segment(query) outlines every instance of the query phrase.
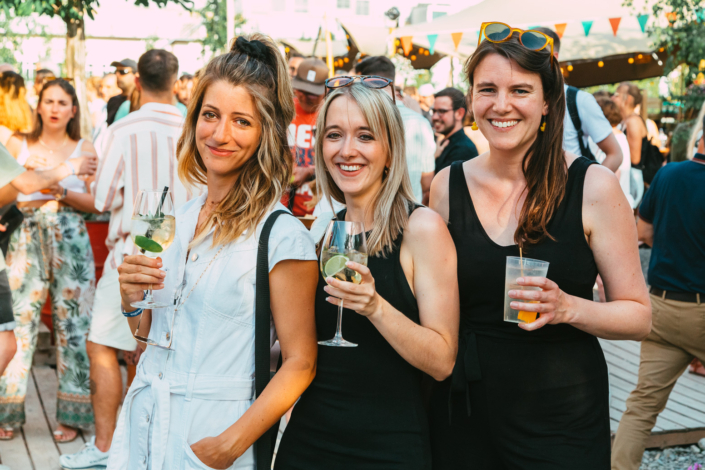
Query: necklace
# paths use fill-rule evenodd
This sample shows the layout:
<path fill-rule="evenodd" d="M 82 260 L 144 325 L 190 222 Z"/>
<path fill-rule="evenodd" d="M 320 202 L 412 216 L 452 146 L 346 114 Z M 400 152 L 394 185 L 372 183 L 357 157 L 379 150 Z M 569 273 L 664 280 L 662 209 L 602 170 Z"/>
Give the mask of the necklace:
<path fill-rule="evenodd" d="M 66 145 L 68 141 L 68 136 L 65 136 L 65 138 L 62 144 L 58 148 L 54 149 L 52 148 L 40 139 L 38 139 L 39 143 L 43 146 L 49 150 L 49 154 L 53 156 L 54 150 L 59 150 L 63 149 Z"/>

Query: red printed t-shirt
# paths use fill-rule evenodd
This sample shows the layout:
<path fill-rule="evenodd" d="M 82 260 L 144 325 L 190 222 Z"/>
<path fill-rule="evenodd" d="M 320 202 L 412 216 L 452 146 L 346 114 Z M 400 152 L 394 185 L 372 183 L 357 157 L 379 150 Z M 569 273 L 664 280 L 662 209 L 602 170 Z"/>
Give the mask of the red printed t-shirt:
<path fill-rule="evenodd" d="M 295 107 L 295 116 L 289 127 L 289 131 L 288 135 L 290 147 L 294 150 L 295 158 L 294 162 L 296 167 L 314 167 L 314 145 L 315 141 L 314 134 L 317 113 L 308 113 L 303 110 L 297 99 L 294 99 Z M 312 201 L 313 195 L 308 183 L 305 183 L 296 189 L 292 209 L 293 214 L 297 216 L 302 216 L 313 213 L 314 207 L 308 207 L 303 203 Z"/>

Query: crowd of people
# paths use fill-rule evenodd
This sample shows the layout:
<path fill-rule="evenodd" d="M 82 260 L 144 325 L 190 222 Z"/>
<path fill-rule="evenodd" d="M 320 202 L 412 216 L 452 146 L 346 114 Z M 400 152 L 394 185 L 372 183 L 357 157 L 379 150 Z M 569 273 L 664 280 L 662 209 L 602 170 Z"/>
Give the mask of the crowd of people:
<path fill-rule="evenodd" d="M 57 352 L 57 442 L 70 442 L 83 430 L 96 430 L 81 452 L 60 456 L 64 469 L 109 468 L 270 469 L 279 420 L 286 414 L 286 426 L 274 463 L 274 469 L 594 469 L 637 470 L 648 435 L 678 376 L 694 358 L 705 359 L 698 335 L 705 317 L 704 227 L 705 149 L 702 137 L 693 161 L 665 164 L 648 123 L 639 115 L 644 100 L 636 84 L 622 83 L 613 95 L 592 95 L 565 85 L 559 62 L 560 38 L 549 29 L 522 31 L 485 23 L 491 30 L 464 66 L 470 90 L 397 87 L 394 62 L 383 56 L 367 57 L 332 78 L 324 61 L 292 54 L 288 62 L 271 39 L 259 34 L 235 39 L 230 50 L 196 73 L 179 75 L 179 60 L 167 50 L 151 49 L 138 58 L 112 62 L 116 72 L 87 80 L 87 96 L 93 136 L 81 136 L 81 111 L 74 86 L 47 69 L 39 69 L 30 92 L 19 73 L 2 71 L 0 83 L 0 365 L 0 439 L 11 439 L 25 420 L 24 403 L 43 304 L 50 295 Z M 358 280 L 350 282 L 320 274 L 321 245 L 302 223 L 313 219 L 358 222 L 365 228 L 367 263 L 346 262 Z M 643 341 L 639 380 L 611 448 L 607 366 L 597 338 Z M 176 210 L 174 243 L 159 257 L 145 257 L 129 236 L 138 193 L 167 187 Z M 109 213 L 108 254 L 98 283 L 84 213 Z M 546 277 L 520 276 L 506 292 L 505 271 L 507 257 L 531 258 L 551 263 Z M 346 338 L 358 347 L 319 346 L 341 323 L 335 317 L 340 302 L 345 306 Z M 648 288 L 643 276 L 637 240 L 653 248 Z M 536 319 L 517 324 L 503 320 L 505 296 L 513 309 Z M 135 308 L 148 288 L 165 308 Z M 126 395 L 120 372 L 120 352 L 130 370 Z M 525 47 L 525 33 L 542 47 Z"/>

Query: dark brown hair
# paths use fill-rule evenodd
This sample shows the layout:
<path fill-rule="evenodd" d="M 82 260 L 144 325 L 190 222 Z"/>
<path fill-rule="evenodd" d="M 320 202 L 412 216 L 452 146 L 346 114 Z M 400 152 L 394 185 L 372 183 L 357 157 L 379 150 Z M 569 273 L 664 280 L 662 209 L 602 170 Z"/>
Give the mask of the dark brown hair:
<path fill-rule="evenodd" d="M 544 95 L 549 111 L 545 118 L 546 127 L 544 133 L 536 129 L 537 137 L 523 158 L 523 171 L 527 186 L 527 195 L 519 217 L 518 226 L 514 235 L 514 241 L 520 246 L 538 243 L 547 236 L 553 239 L 547 230 L 547 225 L 556 211 L 564 196 L 567 179 L 567 167 L 563 147 L 563 123 L 565 112 L 565 99 L 563 78 L 558 62 L 552 59 L 549 50 L 531 51 L 519 43 L 516 35 L 509 40 L 500 44 L 484 40 L 466 63 L 465 71 L 470 83 L 470 103 L 472 99 L 472 90 L 475 70 L 483 59 L 492 54 L 497 54 L 511 60 L 527 71 L 540 76 Z"/>
<path fill-rule="evenodd" d="M 159 49 L 153 49 L 144 53 L 139 59 L 137 67 L 141 86 L 147 91 L 152 92 L 164 92 L 172 90 L 178 73 L 179 63 L 175 55 L 165 50 Z"/>
<path fill-rule="evenodd" d="M 27 136 L 28 142 L 36 142 L 41 135 L 43 128 L 43 122 L 38 110 L 43 98 L 45 91 L 51 87 L 58 86 L 67 94 L 71 97 L 72 105 L 75 109 L 75 114 L 68 123 L 66 127 L 66 131 L 70 139 L 77 141 L 81 139 L 80 120 L 80 109 L 76 92 L 73 86 L 68 82 L 62 78 L 58 78 L 45 83 L 38 97 L 37 109 L 34 114 L 34 124 L 32 130 Z"/>
<path fill-rule="evenodd" d="M 602 98 L 597 100 L 597 102 L 601 108 L 603 113 L 609 122 L 612 127 L 615 127 L 622 122 L 622 116 L 617 105 L 609 99 Z"/>

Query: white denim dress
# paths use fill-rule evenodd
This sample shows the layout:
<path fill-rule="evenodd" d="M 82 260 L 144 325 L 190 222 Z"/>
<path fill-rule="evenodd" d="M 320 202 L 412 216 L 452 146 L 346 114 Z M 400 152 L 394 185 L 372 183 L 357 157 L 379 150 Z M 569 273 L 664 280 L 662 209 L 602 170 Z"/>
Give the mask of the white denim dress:
<path fill-rule="evenodd" d="M 112 443 L 108 470 L 202 470 L 211 468 L 200 462 L 189 446 L 206 437 L 217 436 L 239 419 L 254 401 L 254 338 L 256 257 L 259 238 L 266 216 L 256 230 L 256 237 L 243 237 L 225 247 L 203 276 L 185 303 L 176 314 L 172 347 L 174 352 L 148 346 L 139 363 L 136 376 L 125 398 Z M 171 303 L 181 293 L 182 302 L 221 247 L 211 247 L 212 234 L 191 250 L 187 260 L 188 244 L 193 238 L 200 209 L 207 198 L 204 193 L 200 198 L 188 202 L 177 212 L 175 241 L 162 258 L 167 271 L 164 290 L 155 291 L 155 300 Z M 282 260 L 317 260 L 314 242 L 301 222 L 291 216 L 283 215 L 278 218 L 271 232 L 269 244 L 269 270 Z M 168 344 L 173 307 L 153 310 L 149 337 L 163 345 Z M 254 470 L 255 466 L 254 452 L 251 447 L 229 468 Z M 273 210 L 285 209 L 278 202 Z M 272 343 L 276 335 L 272 325 Z"/>

